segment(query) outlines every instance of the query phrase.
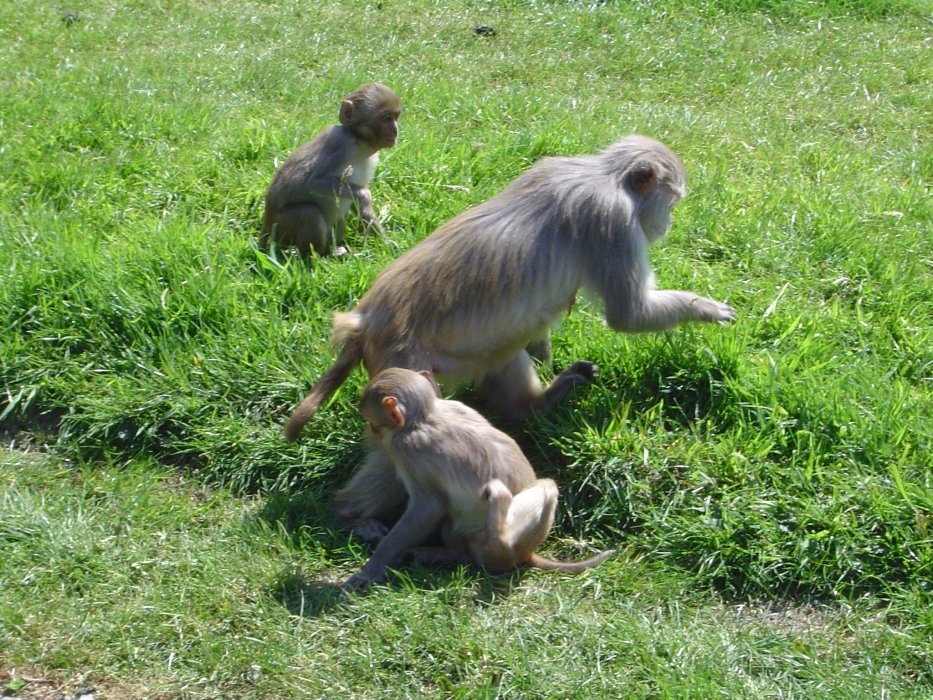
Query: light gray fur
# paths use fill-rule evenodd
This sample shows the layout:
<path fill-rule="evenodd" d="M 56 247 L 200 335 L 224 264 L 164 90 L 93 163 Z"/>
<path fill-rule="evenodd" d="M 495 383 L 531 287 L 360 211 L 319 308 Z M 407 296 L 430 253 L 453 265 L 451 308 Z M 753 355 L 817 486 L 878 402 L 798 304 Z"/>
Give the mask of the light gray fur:
<path fill-rule="evenodd" d="M 413 371 L 391 367 L 375 377 L 363 392 L 360 410 L 371 426 L 375 450 L 351 481 L 352 487 L 339 492 L 335 501 L 338 518 L 359 534 L 380 542 L 364 568 L 346 582 L 345 588 L 354 589 L 382 579 L 386 568 L 397 564 L 405 553 L 413 551 L 422 562 L 467 562 L 498 572 L 523 564 L 578 572 L 603 560 L 612 552 L 603 553 L 583 562 L 557 562 L 540 557 L 535 551 L 547 535 L 553 522 L 558 497 L 556 484 L 551 479 L 539 479 L 514 439 L 490 425 L 479 413 L 459 402 L 436 397 L 434 384 Z M 400 520 L 387 533 L 378 521 L 356 517 L 342 519 L 348 493 L 352 498 L 362 485 L 369 494 L 383 485 L 386 457 L 409 498 Z M 446 544 L 439 548 L 418 548 L 420 542 L 440 525 Z M 393 422 L 382 402 L 389 396 L 402 426 Z"/>
<path fill-rule="evenodd" d="M 374 82 L 351 93 L 341 104 L 339 124 L 329 127 L 316 137 L 295 150 L 278 169 L 267 191 L 260 246 L 265 251 L 273 240 L 281 247 L 296 246 L 303 257 L 307 257 L 312 249 L 323 256 L 343 241 L 346 227 L 345 218 L 351 208 L 355 208 L 361 220 L 378 234 L 385 234 L 374 212 L 371 194 L 368 186 L 375 172 L 379 149 L 393 146 L 398 135 L 397 120 L 401 105 L 393 91 L 383 85 Z M 395 119 L 385 120 L 386 114 Z"/>
<path fill-rule="evenodd" d="M 383 270 L 352 313 L 335 313 L 333 338 L 342 355 L 291 417 L 285 433 L 293 440 L 307 420 L 346 378 L 354 365 L 362 360 L 371 377 L 387 367 L 429 368 L 447 382 L 475 384 L 482 399 L 496 412 L 510 420 L 549 410 L 571 388 L 596 376 L 596 366 L 583 360 L 572 364 L 543 389 L 526 348 L 541 352 L 551 331 L 582 288 L 602 300 L 609 328 L 629 332 L 662 330 L 688 320 L 724 323 L 733 320 L 736 312 L 728 305 L 685 291 L 656 290 L 647 255 L 648 246 L 667 232 L 671 208 L 686 192 L 685 170 L 676 155 L 660 142 L 638 135 L 625 138 L 596 155 L 546 158 L 535 164 L 497 196 L 458 215 Z"/>

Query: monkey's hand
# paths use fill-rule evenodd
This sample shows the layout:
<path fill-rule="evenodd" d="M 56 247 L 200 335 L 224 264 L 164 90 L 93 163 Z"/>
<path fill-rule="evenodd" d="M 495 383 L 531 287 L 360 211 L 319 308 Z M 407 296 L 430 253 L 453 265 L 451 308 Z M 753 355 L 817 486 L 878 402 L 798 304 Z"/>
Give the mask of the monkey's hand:
<path fill-rule="evenodd" d="M 354 169 L 352 164 L 348 164 L 341 173 L 340 178 L 340 185 L 346 185 L 353 173 Z"/>
<path fill-rule="evenodd" d="M 697 297 L 692 303 L 692 309 L 694 313 L 694 318 L 699 321 L 710 322 L 716 323 L 720 325 L 725 325 L 734 321 L 737 317 L 736 310 L 727 304 L 703 297 Z"/>
<path fill-rule="evenodd" d="M 356 187 L 353 195 L 357 210 L 360 218 L 369 229 L 377 234 L 381 237 L 385 238 L 386 234 L 374 211 L 373 203 L 371 193 L 369 189 L 365 187 Z"/>
<path fill-rule="evenodd" d="M 493 479 L 485 484 L 482 496 L 485 501 L 490 502 L 496 502 L 502 500 L 506 500 L 510 502 L 512 499 L 512 493 L 504 483 L 498 479 Z"/>
<path fill-rule="evenodd" d="M 374 581 L 361 573 L 357 573 L 352 576 L 343 583 L 340 587 L 341 591 L 345 593 L 355 592 L 358 593 L 364 593 Z"/>

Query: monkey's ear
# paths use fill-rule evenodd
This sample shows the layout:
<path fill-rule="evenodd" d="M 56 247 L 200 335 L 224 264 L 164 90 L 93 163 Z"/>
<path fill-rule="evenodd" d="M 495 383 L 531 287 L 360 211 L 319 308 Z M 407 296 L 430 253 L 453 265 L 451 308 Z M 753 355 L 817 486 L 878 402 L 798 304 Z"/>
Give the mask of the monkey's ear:
<path fill-rule="evenodd" d="M 353 122 L 354 112 L 354 103 L 350 100 L 343 100 L 340 107 L 339 116 L 340 123 L 345 126 L 349 125 Z"/>
<path fill-rule="evenodd" d="M 654 167 L 647 163 L 638 163 L 628 172 L 628 182 L 630 187 L 638 194 L 643 196 L 649 194 L 655 187 L 657 180 L 656 172 Z"/>
<path fill-rule="evenodd" d="M 426 370 L 423 370 L 418 372 L 431 386 L 434 394 L 439 397 L 441 396 L 440 389 L 432 373 Z"/>
<path fill-rule="evenodd" d="M 405 421 L 403 410 L 395 396 L 387 396 L 382 399 L 382 403 L 390 417 L 399 429 L 400 428 L 404 427 Z"/>

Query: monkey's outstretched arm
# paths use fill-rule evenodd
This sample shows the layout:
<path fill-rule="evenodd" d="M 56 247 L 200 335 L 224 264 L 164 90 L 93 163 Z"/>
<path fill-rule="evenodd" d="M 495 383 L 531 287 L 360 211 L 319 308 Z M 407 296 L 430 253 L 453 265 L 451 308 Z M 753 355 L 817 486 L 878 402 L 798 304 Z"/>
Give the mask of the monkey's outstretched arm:
<path fill-rule="evenodd" d="M 336 204 L 341 200 L 350 200 L 357 214 L 367 227 L 371 228 L 379 235 L 384 237 L 386 234 L 374 211 L 372 196 L 370 189 L 349 181 L 343 176 L 338 177 L 320 178 L 308 181 L 304 185 L 304 190 L 309 200 L 319 204 L 332 203 Z"/>
<path fill-rule="evenodd" d="M 513 501 L 512 493 L 502 481 L 497 478 L 489 481 L 484 488 L 483 497 L 488 503 L 485 523 L 486 535 L 487 540 L 503 544 L 507 546 L 510 545 L 507 529 L 509 509 Z"/>
<path fill-rule="evenodd" d="M 629 305 L 620 310 L 612 309 L 607 305 L 607 322 L 613 330 L 628 332 L 657 331 L 669 329 L 684 321 L 712 322 L 722 324 L 734 321 L 736 317 L 735 309 L 728 305 L 687 291 L 664 290 L 645 289 L 640 304 Z"/>
<path fill-rule="evenodd" d="M 393 565 L 408 551 L 420 543 L 426 535 L 439 525 L 446 512 L 443 502 L 432 493 L 411 493 L 407 508 L 398 522 L 379 544 L 371 557 L 361 571 L 350 578 L 341 586 L 345 590 L 357 590 L 382 579 L 387 568 Z"/>

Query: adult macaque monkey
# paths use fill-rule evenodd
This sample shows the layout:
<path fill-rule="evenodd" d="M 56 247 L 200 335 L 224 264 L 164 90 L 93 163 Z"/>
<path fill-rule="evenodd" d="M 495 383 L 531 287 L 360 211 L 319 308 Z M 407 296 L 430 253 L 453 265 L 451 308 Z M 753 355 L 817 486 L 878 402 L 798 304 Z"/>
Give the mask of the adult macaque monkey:
<path fill-rule="evenodd" d="M 361 410 L 376 446 L 375 462 L 367 461 L 352 479 L 350 487 L 371 492 L 380 483 L 386 454 L 409 499 L 403 515 L 381 540 L 364 568 L 343 584 L 346 589 L 358 589 L 383 578 L 386 568 L 396 564 L 411 551 L 421 563 L 467 563 L 499 573 L 521 565 L 575 572 L 594 566 L 615 553 L 608 550 L 579 563 L 549 560 L 535 553 L 552 526 L 558 498 L 557 486 L 551 479 L 539 479 L 515 441 L 489 424 L 479 413 L 459 402 L 437 398 L 431 375 L 393 367 L 378 374 L 362 393 Z M 439 525 L 442 529 L 443 547 L 417 547 Z M 356 519 L 354 525 L 372 534 L 382 523 Z M 374 462 L 377 469 L 372 483 L 367 484 Z M 340 518 L 340 492 L 335 500 Z"/>
<path fill-rule="evenodd" d="M 345 232 L 345 216 L 354 205 L 361 220 L 381 235 L 384 231 L 374 212 L 369 185 L 377 166 L 379 149 L 393 147 L 398 139 L 401 105 L 399 99 L 391 89 L 379 83 L 372 83 L 361 87 L 341 101 L 339 116 L 340 124 L 332 126 L 291 154 L 276 173 L 266 193 L 266 206 L 260 241 L 260 248 L 267 251 L 270 240 L 283 247 L 295 245 L 302 257 L 308 257 L 312 248 L 321 256 L 342 243 Z"/>
<path fill-rule="evenodd" d="M 735 319 L 734 308 L 692 292 L 655 289 L 646 249 L 669 230 L 671 208 L 685 195 L 685 171 L 678 157 L 666 146 L 645 136 L 626 137 L 595 156 L 545 158 L 530 168 L 500 194 L 452 219 L 385 269 L 351 313 L 335 313 L 331 342 L 341 353 L 293 414 L 284 429 L 288 440 L 296 439 L 304 424 L 362 360 L 371 377 L 387 367 L 427 368 L 456 382 L 475 382 L 481 399 L 506 419 L 521 419 L 548 410 L 573 386 L 591 380 L 597 371 L 594 364 L 580 360 L 559 374 L 546 389 L 541 386 L 526 347 L 533 345 L 546 354 L 550 327 L 568 307 L 581 287 L 594 293 L 604 301 L 606 322 L 613 330 L 629 332 L 663 330 L 685 320 L 725 323 Z"/>

